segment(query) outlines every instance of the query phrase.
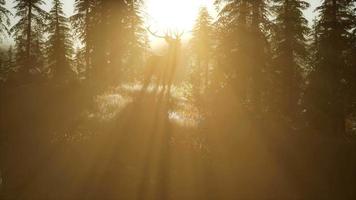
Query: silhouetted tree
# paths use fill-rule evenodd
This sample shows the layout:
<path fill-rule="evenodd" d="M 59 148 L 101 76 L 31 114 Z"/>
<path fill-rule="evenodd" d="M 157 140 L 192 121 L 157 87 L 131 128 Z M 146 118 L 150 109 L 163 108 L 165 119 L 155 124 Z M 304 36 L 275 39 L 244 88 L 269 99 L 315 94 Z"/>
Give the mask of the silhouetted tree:
<path fill-rule="evenodd" d="M 293 120 L 297 111 L 297 105 L 300 98 L 301 90 L 302 72 L 306 67 L 307 59 L 309 56 L 307 41 L 307 37 L 309 33 L 308 21 L 304 16 L 303 11 L 310 6 L 306 1 L 300 0 L 275 0 L 276 5 L 272 8 L 276 16 L 275 23 L 275 29 L 273 41 L 274 41 L 274 66 L 272 77 L 274 88 L 271 100 L 275 101 L 274 109 L 281 111 L 283 116 L 290 118 L 287 120 Z"/>
<path fill-rule="evenodd" d="M 84 46 L 83 51 L 84 51 L 85 63 L 87 72 L 90 70 L 91 66 L 91 62 L 92 40 L 92 33 L 94 24 L 94 15 L 93 8 L 95 4 L 95 1 L 91 0 L 76 0 L 74 5 L 75 9 L 75 14 L 71 17 L 73 26 L 76 33 L 79 37 L 80 41 L 82 42 Z"/>
<path fill-rule="evenodd" d="M 197 72 L 192 75 L 199 81 L 196 83 L 206 89 L 209 84 L 209 75 L 210 71 L 209 70 L 213 47 L 213 43 L 212 34 L 213 34 L 212 19 L 206 7 L 202 7 L 200 11 L 195 25 L 193 29 L 193 37 L 191 42 L 192 44 L 192 52 L 194 57 L 195 63 L 195 71 Z"/>
<path fill-rule="evenodd" d="M 98 79 L 102 80 L 102 84 L 111 84 L 114 80 L 118 79 L 120 72 L 121 68 L 124 44 L 123 42 L 124 38 L 123 36 L 124 32 L 124 21 L 126 6 L 127 6 L 126 2 L 121 0 L 117 1 L 113 0 L 100 0 L 95 2 L 93 9 L 94 18 L 93 23 L 94 27 L 92 33 L 93 40 L 92 59 L 93 69 L 93 73 Z"/>
<path fill-rule="evenodd" d="M 54 0 L 54 5 L 50 12 L 50 22 L 47 28 L 47 31 L 49 35 L 49 38 L 47 46 L 48 60 L 49 67 L 52 72 L 54 77 L 60 78 L 64 78 L 72 73 L 73 71 L 71 68 L 71 63 L 73 52 L 73 46 L 69 32 L 70 31 L 69 26 L 69 20 L 65 16 L 63 9 L 63 3 L 59 0 Z"/>
<path fill-rule="evenodd" d="M 10 20 L 9 15 L 10 17 L 11 13 L 7 8 L 5 8 L 6 1 L 4 0 L 0 0 L 0 36 L 3 36 L 4 34 L 8 34 L 9 32 L 8 26 L 10 25 Z"/>
<path fill-rule="evenodd" d="M 221 9 L 217 23 L 218 41 L 217 53 L 218 61 L 218 65 L 221 65 L 228 70 L 226 77 L 234 82 L 237 92 L 243 101 L 247 101 L 255 111 L 261 111 L 262 102 L 266 93 L 265 91 L 268 79 L 266 71 L 267 64 L 269 63 L 270 52 L 270 48 L 268 44 L 268 35 L 270 27 L 269 8 L 269 3 L 265 0 L 252 1 L 244 0 L 240 1 L 234 0 L 217 0 L 215 4 L 222 4 L 223 8 Z"/>
<path fill-rule="evenodd" d="M 127 1 L 101 0 L 97 1 L 87 0 L 77 0 L 75 6 L 76 15 L 72 16 L 73 25 L 77 27 L 76 30 L 84 46 L 85 57 L 87 68 L 90 69 L 92 78 L 106 80 L 103 82 L 111 82 L 119 80 L 123 72 L 129 71 L 136 65 L 142 63 L 144 49 L 146 48 L 147 42 L 145 35 L 145 31 L 142 26 L 143 22 L 140 12 L 142 1 Z M 123 69 L 123 65 L 128 66 Z"/>
<path fill-rule="evenodd" d="M 124 38 L 125 46 L 125 50 L 124 63 L 127 67 L 123 70 L 126 72 L 125 76 L 138 76 L 138 67 L 143 66 L 145 54 L 146 51 L 149 46 L 148 38 L 145 30 L 143 26 L 144 22 L 142 16 L 141 7 L 142 9 L 143 1 L 141 0 L 132 0 L 127 2 L 126 13 L 124 22 L 125 32 L 125 40 Z"/>
<path fill-rule="evenodd" d="M 251 2 L 251 16 L 250 39 L 251 46 L 248 53 L 251 60 L 251 65 L 249 71 L 249 75 L 250 79 L 249 88 L 251 91 L 251 95 L 250 99 L 253 107 L 256 112 L 261 112 L 267 104 L 266 95 L 269 88 L 267 87 L 268 83 L 269 75 L 267 72 L 267 68 L 270 63 L 270 47 L 268 41 L 268 32 L 269 32 L 271 23 L 269 17 L 270 16 L 269 9 L 269 0 L 256 0 Z"/>
<path fill-rule="evenodd" d="M 348 90 L 351 81 L 348 75 L 350 71 L 350 67 L 346 60 L 345 53 L 350 49 L 351 29 L 354 25 L 352 9 L 352 2 L 349 0 L 325 0 L 321 6 L 317 8 L 320 14 L 314 31 L 316 50 L 315 67 L 309 78 L 310 82 L 306 95 L 306 103 L 309 119 L 309 125 L 325 132 L 338 135 L 345 133 L 345 119 L 347 115 L 346 110 L 349 105 Z"/>
<path fill-rule="evenodd" d="M 38 54 L 37 56 L 35 53 L 36 49 L 34 49 L 34 45 L 39 44 L 38 40 L 44 36 L 40 35 L 46 24 L 47 12 L 40 7 L 45 4 L 43 0 L 14 0 L 16 13 L 15 16 L 19 19 L 17 23 L 11 28 L 11 32 L 14 34 L 17 50 L 17 56 L 18 64 L 28 73 L 31 69 L 35 67 Z"/>
<path fill-rule="evenodd" d="M 246 86 L 249 78 L 247 73 L 251 60 L 248 55 L 249 43 L 249 33 L 251 9 L 250 0 L 216 0 L 215 4 L 223 7 L 220 10 L 216 24 L 216 32 L 217 46 L 214 53 L 217 61 L 217 65 L 222 71 L 223 75 L 235 88 L 236 92 L 240 98 L 241 101 L 246 101 L 247 97 L 247 88 Z"/>

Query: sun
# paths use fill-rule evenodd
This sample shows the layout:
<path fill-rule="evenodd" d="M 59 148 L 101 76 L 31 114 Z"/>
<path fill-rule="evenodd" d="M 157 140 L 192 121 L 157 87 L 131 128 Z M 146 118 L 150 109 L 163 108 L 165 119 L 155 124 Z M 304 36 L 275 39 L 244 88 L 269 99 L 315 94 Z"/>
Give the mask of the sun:
<path fill-rule="evenodd" d="M 190 35 L 196 19 L 200 8 L 204 6 L 211 8 L 213 4 L 213 0 L 146 0 L 144 8 L 145 18 L 145 25 L 150 27 L 156 31 L 160 32 L 164 32 L 168 30 L 179 31 L 185 31 L 185 37 L 189 37 Z M 150 37 L 151 41 L 155 42 L 156 38 Z"/>

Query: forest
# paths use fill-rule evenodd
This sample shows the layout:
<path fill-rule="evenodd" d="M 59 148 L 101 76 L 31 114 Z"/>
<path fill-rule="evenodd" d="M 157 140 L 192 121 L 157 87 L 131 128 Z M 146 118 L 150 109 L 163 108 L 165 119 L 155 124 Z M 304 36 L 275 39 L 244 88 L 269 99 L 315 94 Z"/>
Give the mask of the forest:
<path fill-rule="evenodd" d="M 194 24 L 188 29 L 179 28 L 175 23 L 186 17 L 194 1 L 166 0 L 73 0 L 73 5 L 69 5 L 70 0 L 0 0 L 0 200 L 201 200 L 356 200 L 356 0 L 207 0 L 209 6 L 200 6 L 195 17 L 189 20 Z M 186 10 L 175 9 L 179 15 L 173 19 L 164 15 L 173 11 L 162 6 L 157 9 L 171 27 L 159 27 L 153 24 L 161 19 L 149 20 L 147 6 L 181 2 Z M 313 15 L 307 12 L 316 1 L 320 2 L 311 11 Z M 73 13 L 68 14 L 68 6 L 73 6 Z"/>

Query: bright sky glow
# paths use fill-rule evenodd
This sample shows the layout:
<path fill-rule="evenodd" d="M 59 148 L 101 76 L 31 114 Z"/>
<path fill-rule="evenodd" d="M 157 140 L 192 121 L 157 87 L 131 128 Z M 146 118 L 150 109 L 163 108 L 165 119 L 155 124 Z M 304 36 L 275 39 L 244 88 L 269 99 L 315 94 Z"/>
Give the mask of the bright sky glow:
<path fill-rule="evenodd" d="M 204 6 L 213 12 L 214 10 L 213 4 L 213 0 L 146 0 L 144 8 L 143 7 L 146 27 L 151 26 L 152 31 L 156 31 L 160 33 L 163 33 L 168 30 L 177 31 L 185 31 L 185 38 L 189 37 L 200 8 Z M 159 42 L 155 38 L 151 36 L 151 41 L 155 42 Z"/>
<path fill-rule="evenodd" d="M 165 29 L 176 29 L 188 31 L 193 27 L 196 18 L 199 10 L 202 6 L 211 7 L 213 2 L 210 0 L 146 0 L 144 11 L 147 19 L 147 24 L 160 28 Z"/>

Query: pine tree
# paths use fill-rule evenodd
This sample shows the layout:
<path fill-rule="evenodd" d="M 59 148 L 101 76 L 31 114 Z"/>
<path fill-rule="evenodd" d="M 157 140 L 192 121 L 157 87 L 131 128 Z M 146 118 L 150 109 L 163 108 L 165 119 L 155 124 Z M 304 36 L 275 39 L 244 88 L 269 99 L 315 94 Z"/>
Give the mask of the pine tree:
<path fill-rule="evenodd" d="M 274 36 L 274 55 L 273 84 L 277 87 L 274 87 L 275 92 L 273 92 L 273 99 L 275 99 L 275 108 L 281 111 L 284 116 L 293 117 L 297 111 L 297 104 L 300 97 L 301 89 L 302 72 L 306 65 L 308 54 L 307 38 L 309 33 L 308 21 L 303 15 L 303 11 L 311 5 L 303 0 L 275 0 L 276 5 L 272 8 L 276 16 L 275 22 L 276 28 L 273 34 Z"/>
<path fill-rule="evenodd" d="M 94 23 L 95 25 L 93 29 L 93 48 L 92 52 L 93 72 L 98 79 L 102 80 L 103 85 L 114 84 L 119 80 L 124 70 L 123 66 L 124 58 L 127 52 L 126 21 L 126 16 L 129 4 L 123 0 L 101 0 L 96 2 L 93 10 L 94 14 Z"/>
<path fill-rule="evenodd" d="M 93 42 L 92 41 L 92 34 L 94 23 L 94 15 L 93 8 L 94 10 L 95 1 L 93 0 L 76 0 L 75 3 L 75 14 L 71 17 L 72 23 L 76 33 L 79 37 L 84 46 L 84 48 L 85 64 L 88 72 L 91 67 L 91 54 Z"/>
<path fill-rule="evenodd" d="M 126 51 L 124 58 L 124 63 L 127 68 L 123 71 L 127 71 L 128 73 L 127 75 L 137 76 L 138 67 L 142 66 L 144 61 L 144 54 L 148 46 L 148 38 L 145 30 L 143 27 L 143 20 L 141 14 L 141 9 L 143 2 L 142 0 L 132 0 L 127 2 L 127 8 L 126 12 L 127 12 L 124 23 L 126 35 L 125 36 L 126 39 L 124 41 L 126 46 L 124 51 Z"/>
<path fill-rule="evenodd" d="M 11 13 L 7 8 L 5 8 L 6 1 L 4 0 L 0 0 L 0 40 L 2 36 L 9 33 L 9 31 L 8 27 L 10 24 L 10 20 L 9 15 L 10 17 Z"/>
<path fill-rule="evenodd" d="M 317 52 L 315 60 L 315 67 L 309 78 L 310 82 L 306 95 L 306 104 L 309 115 L 309 124 L 314 126 L 328 133 L 337 135 L 345 133 L 345 120 L 347 113 L 345 112 L 348 106 L 348 89 L 351 81 L 348 77 L 350 67 L 346 61 L 345 53 L 350 48 L 351 30 L 354 24 L 351 8 L 353 3 L 349 0 L 324 0 L 323 4 L 316 9 L 319 11 L 319 18 L 315 27 L 315 41 Z"/>
<path fill-rule="evenodd" d="M 269 62 L 270 52 L 270 48 L 268 44 L 268 34 L 270 30 L 269 7 L 269 0 L 258 0 L 254 1 L 246 0 L 216 0 L 216 4 L 222 3 L 223 7 L 220 12 L 217 23 L 218 37 L 218 45 L 217 50 L 218 64 L 223 66 L 228 71 L 226 75 L 233 83 L 242 101 L 248 101 L 252 109 L 256 111 L 261 111 L 263 99 L 265 98 L 265 88 L 267 81 L 266 67 Z"/>
<path fill-rule="evenodd" d="M 270 29 L 269 8 L 269 0 L 256 0 L 251 2 L 251 20 L 250 35 L 249 39 L 250 43 L 250 47 L 248 53 L 248 55 L 251 60 L 251 65 L 249 71 L 250 82 L 248 83 L 251 95 L 250 100 L 255 111 L 260 112 L 262 111 L 263 107 L 267 106 L 266 95 L 268 87 L 266 87 L 268 84 L 269 75 L 267 72 L 267 68 L 270 62 L 270 47 L 268 43 L 268 33 Z"/>
<path fill-rule="evenodd" d="M 199 85 L 201 85 L 206 89 L 209 83 L 209 74 L 210 60 L 212 49 L 213 49 L 212 45 L 212 36 L 213 30 L 212 23 L 212 19 L 206 7 L 202 7 L 200 11 L 195 25 L 193 29 L 193 37 L 191 42 L 192 44 L 192 51 L 196 64 L 196 72 L 194 75 L 199 79 L 198 81 Z"/>
<path fill-rule="evenodd" d="M 63 78 L 71 72 L 71 58 L 73 53 L 71 37 L 69 33 L 69 20 L 65 16 L 63 9 L 63 3 L 59 0 L 54 0 L 54 5 L 50 12 L 50 22 L 47 28 L 47 31 L 49 35 L 48 45 L 47 46 L 48 60 L 49 66 L 54 76 L 58 78 Z"/>
<path fill-rule="evenodd" d="M 217 61 L 217 65 L 225 75 L 223 75 L 233 86 L 241 101 L 246 101 L 247 97 L 247 88 L 246 86 L 249 78 L 247 73 L 250 66 L 250 60 L 248 53 L 249 45 L 249 33 L 251 10 L 251 5 L 249 0 L 216 0 L 215 4 L 222 7 L 220 10 L 217 21 L 215 24 L 216 29 L 215 33 L 217 41 L 215 53 Z"/>
<path fill-rule="evenodd" d="M 36 67 L 34 62 L 37 56 L 33 47 L 36 43 L 36 38 L 40 38 L 43 36 L 38 36 L 39 33 L 45 28 L 45 24 L 47 17 L 47 13 L 40 7 L 45 4 L 43 0 L 13 0 L 16 4 L 14 8 L 16 12 L 15 16 L 19 19 L 17 23 L 11 28 L 11 31 L 14 35 L 16 43 L 17 51 L 17 56 L 18 62 L 21 66 L 24 71 L 28 73 L 32 68 Z"/>
<path fill-rule="evenodd" d="M 131 68 L 143 61 L 143 55 L 144 51 L 147 47 L 147 41 L 146 34 L 142 26 L 143 22 L 140 11 L 142 1 L 133 0 L 129 1 L 119 0 L 100 0 L 96 1 L 90 0 L 76 0 L 75 7 L 76 14 L 72 17 L 73 25 L 77 27 L 76 30 L 84 46 L 84 51 L 87 68 L 90 70 L 89 76 L 95 79 L 100 79 L 104 82 L 110 82 L 118 80 L 124 71 L 132 71 Z M 124 64 L 129 67 L 123 68 Z"/>

